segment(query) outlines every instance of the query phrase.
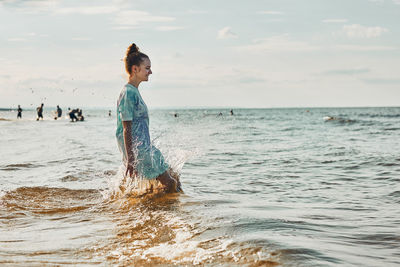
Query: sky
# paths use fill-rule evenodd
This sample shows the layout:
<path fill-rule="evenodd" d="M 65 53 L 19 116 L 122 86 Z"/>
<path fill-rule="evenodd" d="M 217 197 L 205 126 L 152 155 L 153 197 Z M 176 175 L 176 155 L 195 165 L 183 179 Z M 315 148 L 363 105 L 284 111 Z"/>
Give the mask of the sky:
<path fill-rule="evenodd" d="M 97 107 L 115 107 L 117 98 L 128 77 L 125 72 L 123 60 L 127 47 L 133 42 L 150 57 L 153 72 L 148 82 L 140 85 L 139 89 L 149 108 L 226 107 L 231 108 L 322 107 L 400 106 L 400 0 L 161 0 L 110 0 L 106 1 L 44 0 L 0 0 L 0 107 L 14 107 L 19 104 L 24 108 L 37 107 L 42 101 L 46 106 Z"/>

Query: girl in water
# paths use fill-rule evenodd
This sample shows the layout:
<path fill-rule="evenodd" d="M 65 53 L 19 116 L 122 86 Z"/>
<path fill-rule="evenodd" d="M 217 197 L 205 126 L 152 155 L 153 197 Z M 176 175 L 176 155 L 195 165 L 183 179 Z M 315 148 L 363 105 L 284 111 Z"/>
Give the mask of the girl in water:
<path fill-rule="evenodd" d="M 116 135 L 119 148 L 122 154 L 123 160 L 126 167 L 125 176 L 137 176 L 150 180 L 155 179 L 159 181 L 167 192 L 180 192 L 181 190 L 179 181 L 173 179 L 168 171 L 169 167 L 161 153 L 158 149 L 151 144 L 149 130 L 149 124 L 148 109 L 141 96 L 138 89 L 141 82 L 148 81 L 149 75 L 152 74 L 150 58 L 145 54 L 140 52 L 138 47 L 134 44 L 128 47 L 125 59 L 125 66 L 126 70 L 129 75 L 129 80 L 122 90 L 119 97 L 117 107 L 118 118 L 117 119 L 117 128 Z"/>

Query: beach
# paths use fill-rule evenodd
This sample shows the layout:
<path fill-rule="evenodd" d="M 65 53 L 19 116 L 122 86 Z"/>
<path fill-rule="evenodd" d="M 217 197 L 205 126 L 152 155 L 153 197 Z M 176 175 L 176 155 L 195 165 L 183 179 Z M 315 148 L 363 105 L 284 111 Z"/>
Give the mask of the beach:
<path fill-rule="evenodd" d="M 115 110 L 109 118 L 108 108 L 84 109 L 85 122 L 72 122 L 64 117 L 54 121 L 51 111 L 45 109 L 43 121 L 36 121 L 35 110 L 23 111 L 22 120 L 16 120 L 17 112 L 0 111 L 0 148 L 0 266 L 58 266 L 62 265 L 149 266 L 394 266 L 400 265 L 400 117 L 400 107 L 362 108 L 301 108 L 233 109 L 234 115 L 230 115 L 230 109 L 150 109 L 150 129 L 152 141 L 161 150 L 171 168 L 179 173 L 184 194 L 149 196 L 136 196 L 118 190 L 122 177 L 121 157 L 115 138 L 116 123 Z"/>

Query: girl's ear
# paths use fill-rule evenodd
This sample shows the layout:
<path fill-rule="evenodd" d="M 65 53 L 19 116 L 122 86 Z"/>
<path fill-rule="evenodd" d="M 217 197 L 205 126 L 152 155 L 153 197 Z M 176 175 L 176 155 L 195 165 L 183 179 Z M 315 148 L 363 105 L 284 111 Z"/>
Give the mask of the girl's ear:
<path fill-rule="evenodd" d="M 136 74 L 137 70 L 137 66 L 133 65 L 131 69 L 131 73 L 134 74 Z"/>
<path fill-rule="evenodd" d="M 133 73 L 135 73 L 135 74 L 139 72 L 139 67 L 135 65 L 134 64 L 132 69 Z"/>

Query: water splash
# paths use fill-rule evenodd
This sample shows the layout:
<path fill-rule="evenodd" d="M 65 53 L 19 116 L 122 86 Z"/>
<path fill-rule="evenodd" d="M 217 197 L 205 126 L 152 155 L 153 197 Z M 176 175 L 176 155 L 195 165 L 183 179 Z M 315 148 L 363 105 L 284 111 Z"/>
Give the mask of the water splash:
<path fill-rule="evenodd" d="M 112 201 L 125 198 L 151 198 L 159 196 L 165 193 L 160 182 L 154 179 L 152 181 L 139 176 L 130 177 L 125 175 L 126 168 L 122 163 L 115 175 L 110 176 L 107 182 L 108 184 L 108 190 L 102 191 L 103 198 Z M 180 181 L 180 173 L 185 163 L 191 158 L 197 155 L 199 151 L 189 151 L 179 148 L 172 150 L 168 150 L 165 154 L 165 158 L 170 167 L 168 171 L 170 175 L 178 181 Z"/>

